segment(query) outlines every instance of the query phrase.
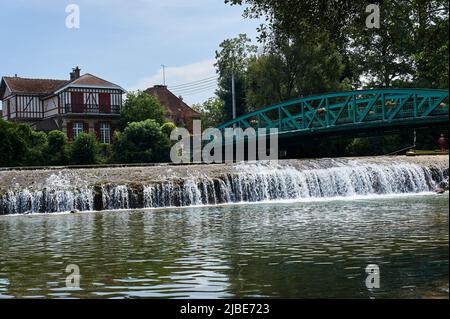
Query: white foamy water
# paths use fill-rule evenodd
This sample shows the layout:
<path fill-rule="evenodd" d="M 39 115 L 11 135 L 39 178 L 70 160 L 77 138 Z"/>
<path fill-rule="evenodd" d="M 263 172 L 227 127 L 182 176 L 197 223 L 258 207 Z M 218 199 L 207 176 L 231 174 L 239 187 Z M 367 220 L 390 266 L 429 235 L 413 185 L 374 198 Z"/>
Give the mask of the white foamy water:
<path fill-rule="evenodd" d="M 87 211 L 94 209 L 94 191 L 91 187 L 84 186 L 74 189 L 70 179 L 61 175 L 52 174 L 45 182 L 46 187 L 42 190 L 32 190 L 26 189 L 19 191 L 9 191 L 0 198 L 0 213 L 13 214 L 41 213 L 60 212 L 65 212 L 74 210 Z"/>
<path fill-rule="evenodd" d="M 353 161 L 340 166 L 326 169 L 316 169 L 300 170 L 293 167 L 268 164 L 245 164 L 238 166 L 238 172 L 228 174 L 221 178 L 212 179 L 203 176 L 186 180 L 182 183 L 170 181 L 165 183 L 144 187 L 144 204 L 146 208 L 203 205 L 245 202 L 264 202 L 278 200 L 292 200 L 351 197 L 368 195 L 421 193 L 432 191 L 445 176 L 442 171 L 438 180 L 434 180 L 431 170 L 417 165 L 401 163 L 387 164 L 365 164 L 359 161 Z"/>
<path fill-rule="evenodd" d="M 67 176 L 53 175 L 45 182 L 46 188 L 42 190 L 25 189 L 17 191 L 8 191 L 0 197 L 0 214 L 48 213 L 73 211 L 111 210 L 216 205 L 229 203 L 310 200 L 341 198 L 361 198 L 361 196 L 380 195 L 415 194 L 433 191 L 439 183 L 448 178 L 448 171 L 401 162 L 383 162 L 377 163 L 360 160 L 349 160 L 333 161 L 331 166 L 319 160 L 312 166 L 305 167 L 276 163 L 240 164 L 224 170 L 221 174 L 211 177 L 199 170 L 191 173 L 189 177 L 178 178 L 173 176 L 161 181 L 140 185 L 138 180 L 132 186 L 125 184 L 118 185 L 106 184 L 97 187 L 85 185 L 75 187 Z"/>

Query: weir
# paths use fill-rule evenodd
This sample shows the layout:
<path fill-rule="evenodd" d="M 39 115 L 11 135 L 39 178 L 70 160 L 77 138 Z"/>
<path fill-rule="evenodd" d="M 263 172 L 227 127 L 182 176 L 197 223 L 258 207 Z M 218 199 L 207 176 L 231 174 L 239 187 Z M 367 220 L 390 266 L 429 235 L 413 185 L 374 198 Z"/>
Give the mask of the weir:
<path fill-rule="evenodd" d="M 383 194 L 408 194 L 434 191 L 437 187 L 448 188 L 448 175 L 449 160 L 447 156 L 424 156 L 415 158 L 397 157 L 303 160 L 296 160 L 204 166 L 198 165 L 181 167 L 175 166 L 95 169 L 26 171 L 8 171 L 0 172 L 0 214 L 54 213 L 58 212 L 154 208 L 177 207 L 199 205 L 214 205 L 230 203 L 328 198 Z"/>

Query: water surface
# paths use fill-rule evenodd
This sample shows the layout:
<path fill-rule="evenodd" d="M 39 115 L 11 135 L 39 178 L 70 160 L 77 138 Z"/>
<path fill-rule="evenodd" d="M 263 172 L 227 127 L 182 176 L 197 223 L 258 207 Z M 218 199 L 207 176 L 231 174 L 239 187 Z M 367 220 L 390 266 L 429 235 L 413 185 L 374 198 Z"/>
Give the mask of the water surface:
<path fill-rule="evenodd" d="M 41 298 L 235 298 L 258 297 L 293 298 L 398 298 L 448 297 L 449 245 L 449 195 L 415 195 L 402 197 L 330 201 L 256 204 L 208 207 L 197 207 L 148 211 L 106 212 L 57 215 L 1 216 L 0 221 L 0 297 Z M 365 285 L 365 269 L 368 264 L 378 264 L 381 272 L 381 289 L 368 290 Z M 65 267 L 70 264 L 79 265 L 81 273 L 81 289 L 67 289 Z"/>

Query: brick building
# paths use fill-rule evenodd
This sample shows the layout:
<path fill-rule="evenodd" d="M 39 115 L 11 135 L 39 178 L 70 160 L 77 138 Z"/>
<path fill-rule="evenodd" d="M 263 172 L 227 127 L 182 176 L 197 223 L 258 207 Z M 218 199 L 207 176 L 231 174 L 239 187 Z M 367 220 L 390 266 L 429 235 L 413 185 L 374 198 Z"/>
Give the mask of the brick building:
<path fill-rule="evenodd" d="M 161 104 L 166 110 L 168 115 L 168 119 L 175 123 L 179 127 L 186 127 L 192 134 L 193 130 L 193 120 L 200 120 L 200 114 L 187 105 L 183 100 L 175 95 L 165 86 L 161 85 L 157 85 L 144 91 L 146 93 L 157 97 Z"/>

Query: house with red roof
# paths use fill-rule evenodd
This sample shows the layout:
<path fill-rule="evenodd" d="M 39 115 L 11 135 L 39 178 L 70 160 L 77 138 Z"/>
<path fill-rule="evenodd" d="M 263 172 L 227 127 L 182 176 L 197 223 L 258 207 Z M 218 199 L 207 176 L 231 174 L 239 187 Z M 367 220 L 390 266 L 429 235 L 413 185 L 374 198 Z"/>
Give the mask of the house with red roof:
<path fill-rule="evenodd" d="M 101 143 L 111 143 L 114 130 L 117 126 L 122 105 L 122 95 L 127 92 L 120 86 L 88 73 L 83 75 L 80 74 L 81 70 L 76 66 L 70 74 L 70 80 L 36 79 L 24 78 L 16 76 L 12 77 L 3 77 L 0 83 L 0 98 L 3 106 L 2 117 L 5 120 L 27 123 L 34 129 L 43 131 L 60 130 L 66 133 L 70 141 L 78 135 L 83 132 L 93 132 Z"/>
<path fill-rule="evenodd" d="M 166 86 L 162 85 L 157 85 L 147 89 L 144 92 L 157 98 L 166 111 L 168 120 L 172 122 L 178 127 L 184 127 L 188 129 L 191 134 L 193 133 L 193 120 L 200 120 L 200 113 L 199 113 L 187 105 L 182 99 L 171 92 Z"/>

